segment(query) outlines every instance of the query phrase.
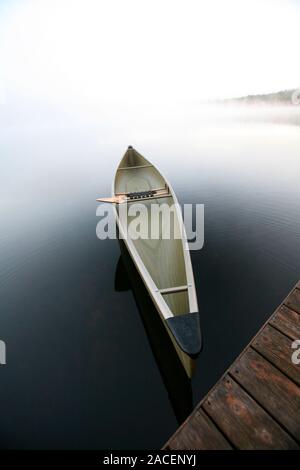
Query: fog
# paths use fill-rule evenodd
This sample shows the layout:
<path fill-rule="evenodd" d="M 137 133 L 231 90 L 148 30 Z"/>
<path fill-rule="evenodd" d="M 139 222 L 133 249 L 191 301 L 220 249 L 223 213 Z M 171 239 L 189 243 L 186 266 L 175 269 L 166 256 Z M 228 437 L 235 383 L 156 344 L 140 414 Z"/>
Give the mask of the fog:
<path fill-rule="evenodd" d="M 117 114 L 127 120 L 131 113 L 139 113 L 139 122 L 145 115 L 150 117 L 185 112 L 204 100 L 268 92 L 297 87 L 298 73 L 297 47 L 300 39 L 299 24 L 300 11 L 297 1 L 249 0 L 241 2 L 237 0 L 214 0 L 199 2 L 195 0 L 171 0 L 144 2 L 134 0 L 88 1 L 72 0 L 30 0 L 25 2 L 2 0 L 0 4 L 0 77 L 1 101 L 4 105 L 10 101 L 20 102 L 20 98 L 46 103 L 51 107 L 72 113 L 77 111 L 90 112 L 105 120 Z"/>

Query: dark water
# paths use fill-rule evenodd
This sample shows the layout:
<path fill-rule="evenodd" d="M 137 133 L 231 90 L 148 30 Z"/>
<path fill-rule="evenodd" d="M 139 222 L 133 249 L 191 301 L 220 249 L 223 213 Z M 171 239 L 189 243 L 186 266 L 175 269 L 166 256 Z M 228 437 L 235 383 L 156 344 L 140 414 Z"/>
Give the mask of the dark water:
<path fill-rule="evenodd" d="M 116 127 L 107 133 L 100 121 L 75 122 L 65 118 L 64 124 L 7 125 L 1 133 L 0 209 L 1 217 L 0 246 L 0 337 L 7 345 L 7 364 L 0 367 L 0 444 L 4 448 L 158 448 L 163 444 L 192 407 L 212 386 L 300 277 L 300 184 L 300 127 L 294 125 L 223 119 L 207 123 L 203 117 L 199 121 L 167 123 L 146 130 L 130 121 L 127 128 Z M 205 247 L 191 253 L 201 312 L 205 348 L 198 362 L 198 372 L 191 385 L 186 379 L 159 322 L 144 314 L 151 311 L 151 305 L 131 266 L 116 240 L 99 241 L 96 237 L 96 197 L 108 194 L 116 166 L 128 144 L 132 144 L 163 171 L 172 184 L 181 203 L 205 203 Z"/>

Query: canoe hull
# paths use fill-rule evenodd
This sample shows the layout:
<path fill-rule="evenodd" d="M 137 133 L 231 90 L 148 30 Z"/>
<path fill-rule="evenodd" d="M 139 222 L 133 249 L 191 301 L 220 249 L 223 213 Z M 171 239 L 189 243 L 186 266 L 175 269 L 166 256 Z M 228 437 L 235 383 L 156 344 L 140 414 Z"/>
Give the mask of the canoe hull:
<path fill-rule="evenodd" d="M 120 235 L 124 242 L 130 255 L 159 314 L 189 378 L 194 374 L 196 362 L 188 350 L 184 348 L 174 333 L 173 326 L 168 323 L 169 318 L 172 322 L 172 317 L 183 317 L 187 314 L 199 312 L 193 274 L 180 208 L 175 194 L 169 183 L 152 164 L 133 149 L 129 149 L 125 154 L 117 170 L 112 189 L 112 196 L 114 197 L 121 193 L 129 194 L 164 188 L 168 188 L 169 196 L 165 198 L 147 200 L 142 202 L 146 207 L 146 211 L 143 217 L 150 220 L 153 202 L 159 206 L 172 207 L 174 214 L 172 229 L 174 231 L 180 229 L 181 238 L 164 238 L 164 230 L 171 230 L 164 219 L 157 239 L 150 238 L 146 239 L 134 239 L 127 233 L 132 219 L 127 211 L 126 218 L 116 203 L 114 207 L 114 212 Z M 130 204 L 127 204 L 129 212 Z"/>

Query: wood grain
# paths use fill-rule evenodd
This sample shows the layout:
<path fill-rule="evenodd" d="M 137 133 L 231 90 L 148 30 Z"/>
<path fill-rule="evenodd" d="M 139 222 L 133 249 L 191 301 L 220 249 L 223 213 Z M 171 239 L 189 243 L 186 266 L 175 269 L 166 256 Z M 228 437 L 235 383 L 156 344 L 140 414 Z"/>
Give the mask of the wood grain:
<path fill-rule="evenodd" d="M 282 305 L 275 313 L 270 320 L 270 324 L 279 330 L 284 334 L 292 339 L 300 339 L 300 316 L 298 313 L 284 305 Z"/>
<path fill-rule="evenodd" d="M 226 375 L 204 403 L 203 407 L 208 414 L 218 425 L 233 444 L 239 449 L 299 449 L 298 445 L 240 386 L 227 375 Z"/>
<path fill-rule="evenodd" d="M 230 372 L 236 381 L 241 384 L 252 397 L 260 404 L 297 439 L 300 440 L 300 388 L 276 368 L 254 350 L 250 347 L 235 364 L 230 370 Z"/>
<path fill-rule="evenodd" d="M 169 449 L 176 450 L 181 450 L 179 449 L 188 450 L 230 450 L 232 447 L 216 427 L 210 418 L 201 410 L 198 410 L 193 416 L 193 418 L 188 421 L 185 428 L 179 431 L 167 445 Z"/>
<path fill-rule="evenodd" d="M 294 289 L 294 290 L 289 296 L 285 302 L 285 303 L 287 306 L 295 311 L 300 314 L 300 290 L 297 288 Z"/>
<path fill-rule="evenodd" d="M 252 345 L 254 349 L 255 349 L 290 378 L 300 385 L 300 365 L 293 364 L 291 358 L 293 352 L 291 339 L 287 337 L 269 325 L 267 325 L 254 341 Z"/>
<path fill-rule="evenodd" d="M 213 388 L 208 393 L 204 399 L 198 404 L 197 408 L 176 433 L 174 437 L 169 440 L 168 445 L 176 445 L 176 449 L 184 448 L 188 449 L 191 442 L 199 448 L 208 448 L 205 440 L 201 437 L 206 428 L 202 420 L 195 419 L 196 413 L 199 417 L 203 411 L 210 419 L 220 434 L 233 448 L 244 449 L 299 449 L 300 439 L 300 365 L 292 363 L 292 354 L 296 351 L 292 347 L 293 342 L 300 337 L 300 296 L 300 280 L 297 285 L 271 317 L 267 321 Z M 214 443 L 209 443 L 214 448 L 222 448 L 220 441 L 211 434 L 211 439 L 216 439 Z M 176 438 L 176 444 L 172 443 Z"/>

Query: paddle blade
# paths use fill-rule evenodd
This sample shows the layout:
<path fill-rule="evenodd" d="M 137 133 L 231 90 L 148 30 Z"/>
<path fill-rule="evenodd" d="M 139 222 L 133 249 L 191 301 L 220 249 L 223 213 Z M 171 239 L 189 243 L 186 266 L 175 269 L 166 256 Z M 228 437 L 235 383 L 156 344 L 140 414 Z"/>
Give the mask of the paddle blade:
<path fill-rule="evenodd" d="M 122 196 L 114 196 L 106 198 L 97 198 L 96 201 L 99 202 L 109 203 L 120 204 L 126 201 L 126 197 L 121 195 Z"/>

